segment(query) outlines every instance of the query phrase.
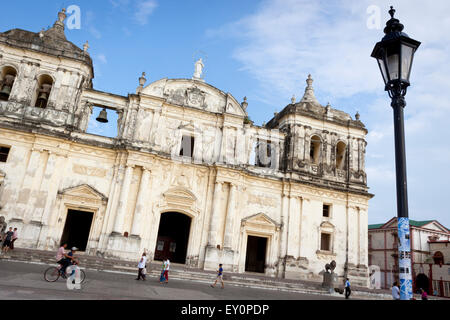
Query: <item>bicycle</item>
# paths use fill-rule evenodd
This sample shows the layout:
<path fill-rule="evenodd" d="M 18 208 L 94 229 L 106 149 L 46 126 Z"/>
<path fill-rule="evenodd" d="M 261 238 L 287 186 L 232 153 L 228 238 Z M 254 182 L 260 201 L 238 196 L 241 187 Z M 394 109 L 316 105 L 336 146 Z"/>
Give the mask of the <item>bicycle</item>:
<path fill-rule="evenodd" d="M 56 266 L 58 267 L 49 267 L 44 273 L 44 279 L 48 282 L 56 282 L 60 277 L 64 279 L 67 279 L 67 275 L 62 271 L 61 266 Z M 80 283 L 84 283 L 86 276 L 84 270 L 80 269 L 79 268 L 80 276 Z"/>

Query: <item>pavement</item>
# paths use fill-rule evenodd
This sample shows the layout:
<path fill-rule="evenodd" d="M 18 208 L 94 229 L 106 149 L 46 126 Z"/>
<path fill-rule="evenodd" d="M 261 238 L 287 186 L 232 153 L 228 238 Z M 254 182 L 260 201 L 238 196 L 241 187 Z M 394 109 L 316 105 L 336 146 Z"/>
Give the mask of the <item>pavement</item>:
<path fill-rule="evenodd" d="M 345 300 L 343 295 L 335 294 L 293 292 L 270 289 L 264 289 L 225 283 L 225 289 L 221 289 L 219 284 L 215 289 L 210 287 L 211 283 L 201 280 L 191 280 L 173 279 L 169 276 L 169 284 L 160 284 L 157 277 L 153 276 L 147 277 L 146 281 L 136 281 L 136 272 L 122 272 L 100 271 L 85 269 L 86 275 L 86 281 L 81 286 L 81 290 L 68 290 L 65 280 L 61 279 L 54 283 L 46 282 L 43 277 L 44 271 L 51 265 L 43 263 L 23 262 L 16 262 L 5 260 L 0 260 L 0 300 Z M 364 296 L 352 295 L 350 299 L 377 299 L 372 296 Z"/>

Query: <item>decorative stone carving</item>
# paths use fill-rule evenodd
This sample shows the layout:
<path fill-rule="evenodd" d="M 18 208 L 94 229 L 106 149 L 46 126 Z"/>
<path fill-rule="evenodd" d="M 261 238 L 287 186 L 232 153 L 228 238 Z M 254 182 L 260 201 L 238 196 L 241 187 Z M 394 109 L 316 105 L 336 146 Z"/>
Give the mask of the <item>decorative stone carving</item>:
<path fill-rule="evenodd" d="M 206 109 L 207 107 L 205 104 L 205 93 L 198 88 L 194 86 L 194 87 L 187 89 L 187 105 L 198 108 Z"/>

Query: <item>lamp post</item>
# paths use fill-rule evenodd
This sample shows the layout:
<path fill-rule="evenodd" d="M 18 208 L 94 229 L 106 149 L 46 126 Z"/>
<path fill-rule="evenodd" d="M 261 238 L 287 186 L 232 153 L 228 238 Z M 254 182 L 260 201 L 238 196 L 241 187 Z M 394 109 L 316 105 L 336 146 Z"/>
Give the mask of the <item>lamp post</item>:
<path fill-rule="evenodd" d="M 406 159 L 405 150 L 404 117 L 403 110 L 406 106 L 405 96 L 410 85 L 409 79 L 414 55 L 421 43 L 412 39 L 406 34 L 402 32 L 404 27 L 398 19 L 394 18 L 395 10 L 391 5 L 390 13 L 391 18 L 386 24 L 386 28 L 384 29 L 385 37 L 375 45 L 372 55 L 377 60 L 385 85 L 385 92 L 387 90 L 392 101 L 391 105 L 394 113 L 396 173 L 398 229 L 398 235 L 400 295 L 401 300 L 409 300 L 413 297 L 412 288 L 411 263 L 411 252 L 409 234 L 410 230 L 409 225 L 407 191 Z"/>

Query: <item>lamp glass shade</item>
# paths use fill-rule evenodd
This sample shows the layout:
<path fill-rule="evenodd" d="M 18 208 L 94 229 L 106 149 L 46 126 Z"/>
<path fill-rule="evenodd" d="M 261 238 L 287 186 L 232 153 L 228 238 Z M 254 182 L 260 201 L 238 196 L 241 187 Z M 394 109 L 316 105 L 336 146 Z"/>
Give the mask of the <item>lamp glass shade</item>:
<path fill-rule="evenodd" d="M 385 53 L 385 62 L 386 64 L 389 81 L 393 81 L 400 80 L 400 54 L 401 56 L 400 48 L 398 45 L 394 44 L 386 48 Z"/>
<path fill-rule="evenodd" d="M 401 58 L 401 80 L 403 80 L 409 82 L 410 75 L 411 71 L 411 68 L 415 49 L 410 46 L 406 44 L 402 43 L 401 48 L 401 53 L 402 51 Z"/>
<path fill-rule="evenodd" d="M 387 84 L 389 80 L 386 69 L 385 64 L 383 59 L 379 58 L 377 58 L 377 62 L 378 62 L 383 79 L 385 84 Z"/>

